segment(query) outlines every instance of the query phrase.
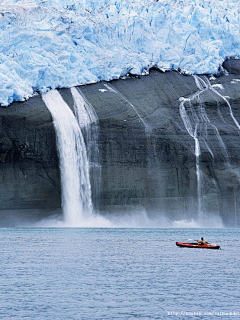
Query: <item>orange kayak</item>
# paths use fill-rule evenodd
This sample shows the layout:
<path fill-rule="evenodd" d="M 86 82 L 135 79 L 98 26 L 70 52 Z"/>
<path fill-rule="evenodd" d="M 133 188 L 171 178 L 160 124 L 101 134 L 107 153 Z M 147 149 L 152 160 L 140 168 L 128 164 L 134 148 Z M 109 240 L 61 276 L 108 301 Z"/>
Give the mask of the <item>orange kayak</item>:
<path fill-rule="evenodd" d="M 220 246 L 213 244 L 204 244 L 192 243 L 176 242 L 176 245 L 180 247 L 197 248 L 214 249 L 220 249 Z"/>

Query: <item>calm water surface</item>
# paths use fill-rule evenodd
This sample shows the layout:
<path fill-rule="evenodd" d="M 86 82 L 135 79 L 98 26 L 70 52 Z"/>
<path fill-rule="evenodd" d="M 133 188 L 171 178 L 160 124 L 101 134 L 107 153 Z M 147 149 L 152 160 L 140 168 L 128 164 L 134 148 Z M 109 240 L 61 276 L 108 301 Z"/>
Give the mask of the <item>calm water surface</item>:
<path fill-rule="evenodd" d="M 0 229 L 1 257 L 0 282 L 0 319 L 147 319 L 240 319 L 240 231 L 236 229 L 106 229 L 42 228 L 21 228 L 9 229 Z M 198 240 L 202 235 L 210 242 L 220 244 L 223 250 L 212 250 L 179 248 L 175 245 L 175 241 L 184 241 L 190 238 Z"/>

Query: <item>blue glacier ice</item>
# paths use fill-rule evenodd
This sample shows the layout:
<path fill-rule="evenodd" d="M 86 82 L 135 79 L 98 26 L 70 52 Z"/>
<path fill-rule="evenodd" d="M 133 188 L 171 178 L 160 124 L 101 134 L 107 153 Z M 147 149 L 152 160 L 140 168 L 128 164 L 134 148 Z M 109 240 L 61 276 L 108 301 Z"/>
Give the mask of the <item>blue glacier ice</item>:
<path fill-rule="evenodd" d="M 240 7 L 239 0 L 62 0 L 1 0 L 0 11 L 0 103 L 4 107 L 16 100 L 23 101 L 37 92 L 42 93 L 55 88 L 68 87 L 105 80 L 116 79 L 128 73 L 141 74 L 146 74 L 151 66 L 156 66 L 163 70 L 180 69 L 189 73 L 202 73 L 215 74 L 226 57 L 240 57 Z"/>

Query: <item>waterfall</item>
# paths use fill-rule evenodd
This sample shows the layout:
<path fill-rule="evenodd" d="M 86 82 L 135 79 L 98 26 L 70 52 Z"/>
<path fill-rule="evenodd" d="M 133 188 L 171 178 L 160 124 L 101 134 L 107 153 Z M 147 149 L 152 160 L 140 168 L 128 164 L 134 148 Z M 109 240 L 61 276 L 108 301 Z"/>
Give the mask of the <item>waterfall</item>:
<path fill-rule="evenodd" d="M 62 205 L 65 222 L 72 225 L 80 222 L 87 215 L 91 214 L 92 212 L 91 186 L 89 176 L 89 166 L 86 148 L 83 136 L 78 122 L 70 108 L 62 98 L 60 94 L 57 90 L 53 90 L 43 95 L 42 99 L 52 115 L 54 127 L 56 132 L 57 146 L 59 155 L 62 191 Z"/>
<path fill-rule="evenodd" d="M 216 126 L 212 124 L 208 117 L 202 100 L 200 95 L 204 93 L 205 91 L 210 90 L 223 99 L 228 105 L 232 119 L 237 126 L 238 124 L 231 111 L 231 107 L 226 98 L 220 95 L 211 85 L 207 78 L 205 81 L 201 78 L 195 75 L 193 75 L 198 91 L 187 98 L 181 97 L 179 100 L 181 101 L 179 106 L 180 112 L 181 117 L 186 129 L 191 137 L 194 139 L 195 148 L 196 166 L 197 185 L 198 207 L 198 217 L 200 220 L 203 218 L 204 210 L 202 200 L 202 179 L 199 160 L 201 153 L 200 142 L 200 138 L 203 143 L 213 159 L 214 159 L 214 154 L 209 145 L 207 141 L 208 137 L 208 129 L 212 130 L 214 133 L 220 146 L 220 148 L 225 158 L 228 165 L 229 165 L 229 159 L 226 147 L 222 139 Z M 195 101 L 195 105 L 192 103 Z"/>
<path fill-rule="evenodd" d="M 92 199 L 94 203 L 94 207 L 97 208 L 100 191 L 101 179 L 101 169 L 99 152 L 98 143 L 99 132 L 98 119 L 96 112 L 92 106 L 87 100 L 79 88 L 72 87 L 71 91 L 74 102 L 74 111 L 85 140 L 85 144 L 87 148 L 87 153 L 89 165 L 90 173 L 90 177 L 93 177 L 91 182 L 92 194 Z"/>
<path fill-rule="evenodd" d="M 189 102 L 191 108 L 192 107 L 191 103 L 191 99 L 186 99 L 182 98 L 182 100 L 180 104 L 180 114 L 185 127 L 190 135 L 194 140 L 195 144 L 195 148 L 196 166 L 197 184 L 198 204 L 198 218 L 201 219 L 203 215 L 202 200 L 201 202 L 202 197 L 201 186 L 201 173 L 199 163 L 199 158 L 200 154 L 201 154 L 199 141 L 198 136 L 198 130 L 199 122 L 197 118 L 195 123 L 194 127 L 193 127 L 189 117 L 188 116 L 186 110 L 185 105 L 186 104 L 184 103 Z"/>

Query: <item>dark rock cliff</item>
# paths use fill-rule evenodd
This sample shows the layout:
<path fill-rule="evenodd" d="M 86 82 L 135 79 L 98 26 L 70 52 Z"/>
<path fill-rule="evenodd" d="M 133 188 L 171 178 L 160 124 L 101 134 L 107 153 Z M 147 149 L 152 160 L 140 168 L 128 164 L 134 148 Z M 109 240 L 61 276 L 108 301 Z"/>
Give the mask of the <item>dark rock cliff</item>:
<path fill-rule="evenodd" d="M 94 108 L 99 120 L 99 146 L 101 167 L 101 184 L 99 193 L 93 195 L 100 210 L 109 212 L 124 207 L 143 206 L 150 215 L 165 215 L 171 219 L 195 218 L 199 213 L 199 205 L 205 215 L 220 215 L 227 226 L 238 226 L 240 217 L 240 138 L 240 107 L 240 69 L 238 60 L 226 60 L 223 66 L 229 73 L 215 78 L 197 77 L 184 75 L 174 71 L 162 73 L 153 69 L 148 76 L 118 80 L 108 83 L 104 82 L 80 87 L 81 91 Z M 51 211 L 61 207 L 60 183 L 55 134 L 51 117 L 40 96 L 36 96 L 23 103 L 14 103 L 7 108 L 0 108 L 0 166 L 1 170 L 0 185 L 0 206 L 2 221 L 10 210 L 29 209 L 38 209 L 40 215 L 47 211 Z M 69 106 L 73 107 L 73 100 L 69 89 L 61 89 L 60 93 Z M 185 97 L 184 108 L 187 115 L 187 123 L 183 121 L 180 105 L 181 97 Z M 196 156 L 196 141 L 197 137 L 200 149 L 200 154 L 198 162 Z M 96 177 L 93 173 L 91 177 L 92 183 Z"/>
<path fill-rule="evenodd" d="M 24 217 L 29 209 L 28 218 L 33 219 L 55 209 L 60 206 L 61 194 L 59 179 L 58 158 L 56 151 L 56 143 L 55 132 L 52 123 L 52 119 L 40 96 L 36 96 L 23 103 L 15 102 L 7 108 L 0 108 L 0 168 L 1 172 L 0 181 L 0 222 L 7 222 L 12 220 L 12 214 L 16 217 L 16 213 L 21 216 L 21 210 L 24 209 Z"/>

